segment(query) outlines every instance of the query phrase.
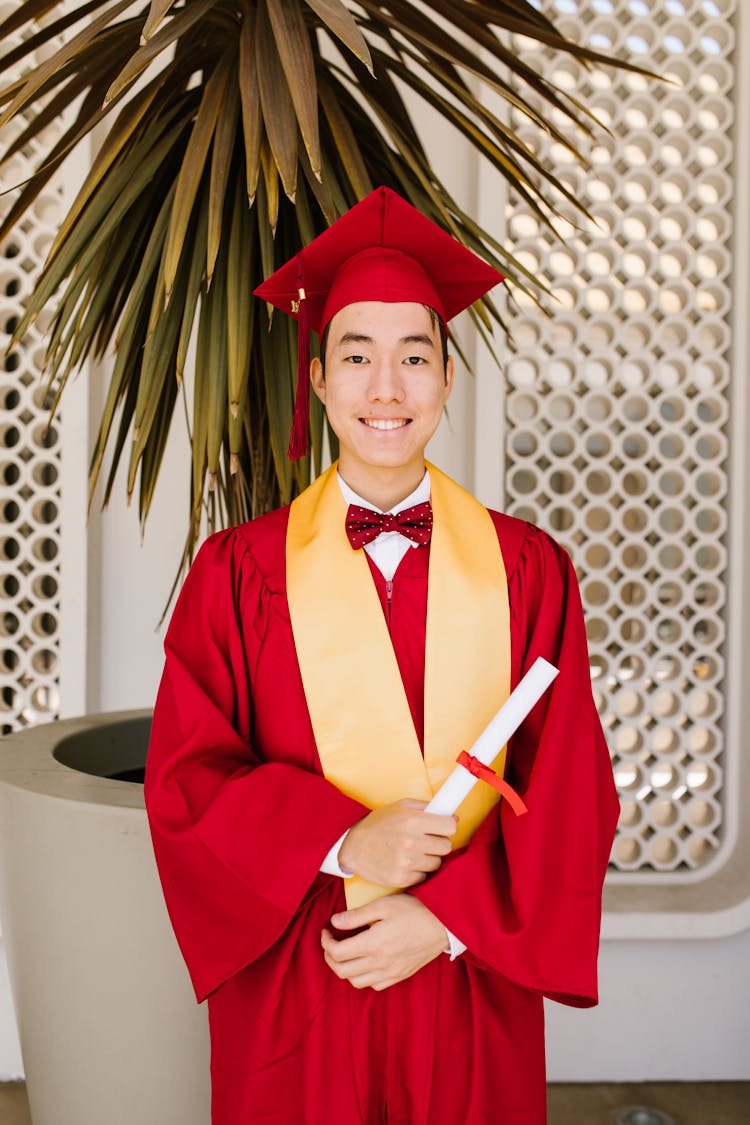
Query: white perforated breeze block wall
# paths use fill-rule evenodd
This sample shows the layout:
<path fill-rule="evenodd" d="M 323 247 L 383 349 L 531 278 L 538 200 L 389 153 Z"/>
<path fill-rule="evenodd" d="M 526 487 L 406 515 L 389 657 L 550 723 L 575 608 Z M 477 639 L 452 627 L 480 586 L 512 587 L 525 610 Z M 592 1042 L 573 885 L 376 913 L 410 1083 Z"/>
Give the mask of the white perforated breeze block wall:
<path fill-rule="evenodd" d="M 60 463 L 59 418 L 50 426 L 46 382 L 42 377 L 46 323 L 42 317 L 11 355 L 5 353 L 34 280 L 52 242 L 63 213 L 59 190 L 44 190 L 29 213 L 0 246 L 0 473 L 2 526 L 0 532 L 0 721 L 2 733 L 57 717 L 59 702 L 59 639 Z M 0 189 L 4 192 L 27 179 L 38 162 L 40 151 L 47 151 L 59 128 L 52 126 L 38 140 L 26 144 L 0 171 Z M 22 114 L 4 129 L 4 144 L 9 147 L 27 124 Z M 0 217 L 7 214 L 18 192 L 0 195 Z M 36 65 L 40 60 L 32 56 L 25 65 Z M 13 35 L 3 45 L 12 46 Z"/>
<path fill-rule="evenodd" d="M 547 55 L 524 40 L 528 61 L 570 91 L 609 128 L 583 147 L 592 167 L 583 172 L 563 147 L 514 121 L 523 138 L 590 212 L 591 222 L 581 221 L 561 195 L 556 238 L 525 205 L 511 198 L 507 209 L 508 243 L 527 268 L 552 289 L 549 319 L 520 294 L 517 309 L 509 309 L 514 345 L 506 367 L 506 509 L 549 528 L 570 552 L 577 566 L 587 620 L 593 687 L 613 755 L 623 814 L 611 861 L 618 872 L 680 872 L 703 867 L 720 847 L 722 823 L 724 641 L 726 632 L 727 436 L 729 384 L 733 94 L 733 0 L 660 0 L 656 3 L 558 0 L 540 5 L 572 40 L 609 52 L 621 50 L 668 80 L 661 82 Z"/>

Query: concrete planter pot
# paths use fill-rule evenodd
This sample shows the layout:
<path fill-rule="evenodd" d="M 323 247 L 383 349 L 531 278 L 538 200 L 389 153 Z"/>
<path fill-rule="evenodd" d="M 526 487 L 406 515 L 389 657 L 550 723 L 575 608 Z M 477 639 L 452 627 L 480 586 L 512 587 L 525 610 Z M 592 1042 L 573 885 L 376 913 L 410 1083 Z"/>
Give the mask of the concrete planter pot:
<path fill-rule="evenodd" d="M 141 785 L 119 777 L 136 777 L 145 760 L 150 720 L 148 712 L 123 712 L 54 723 L 11 735 L 0 741 L 0 909 L 34 1125 L 206 1125 L 210 1118 L 208 1039 L 205 1011 L 197 1007 L 168 920 L 154 866 Z"/>

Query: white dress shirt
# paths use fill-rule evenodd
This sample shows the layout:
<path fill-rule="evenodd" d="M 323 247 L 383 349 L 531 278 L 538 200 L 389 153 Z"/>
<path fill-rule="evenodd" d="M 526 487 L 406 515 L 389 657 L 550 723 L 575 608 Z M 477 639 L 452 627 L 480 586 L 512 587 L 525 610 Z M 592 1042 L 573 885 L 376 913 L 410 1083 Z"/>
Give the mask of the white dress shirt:
<path fill-rule="evenodd" d="M 386 581 L 392 580 L 400 563 L 410 549 L 419 545 L 397 531 L 383 532 L 363 547 Z M 403 500 L 388 510 L 392 514 L 397 514 L 403 510 L 430 500 L 430 475 L 426 472 L 415 490 Z M 342 877 L 352 876 L 353 872 L 342 869 L 338 861 L 339 851 L 347 834 L 345 831 L 332 847 L 321 865 L 320 871 Z M 354 504 L 377 512 L 381 512 L 375 505 L 361 497 L 338 475 L 337 479 L 347 505 Z M 450 948 L 445 951 L 453 959 L 465 951 L 466 946 L 446 928 Z"/>
<path fill-rule="evenodd" d="M 420 545 L 397 531 L 382 532 L 372 541 L 363 547 L 386 581 L 392 580 L 400 563 L 410 549 Z M 430 480 L 426 470 L 424 475 L 416 489 L 403 500 L 388 510 L 395 515 L 406 509 L 430 501 Z M 382 511 L 373 504 L 357 495 L 338 474 L 338 482 L 347 505 L 354 504 L 376 512 Z"/>

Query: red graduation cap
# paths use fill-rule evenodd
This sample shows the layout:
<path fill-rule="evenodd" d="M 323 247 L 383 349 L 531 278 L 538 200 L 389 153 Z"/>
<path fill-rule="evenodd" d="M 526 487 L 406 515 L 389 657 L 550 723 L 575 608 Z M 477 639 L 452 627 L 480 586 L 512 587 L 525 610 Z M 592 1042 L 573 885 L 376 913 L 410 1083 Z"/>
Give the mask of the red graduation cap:
<path fill-rule="evenodd" d="M 299 321 L 299 363 L 293 422 L 288 454 L 294 460 L 306 454 L 308 446 L 309 384 L 309 329 L 321 334 L 334 315 L 345 306 L 359 301 L 416 302 L 433 308 L 445 324 L 501 281 L 504 276 L 464 246 L 394 192 L 385 186 L 375 189 L 253 291 L 257 295 Z"/>

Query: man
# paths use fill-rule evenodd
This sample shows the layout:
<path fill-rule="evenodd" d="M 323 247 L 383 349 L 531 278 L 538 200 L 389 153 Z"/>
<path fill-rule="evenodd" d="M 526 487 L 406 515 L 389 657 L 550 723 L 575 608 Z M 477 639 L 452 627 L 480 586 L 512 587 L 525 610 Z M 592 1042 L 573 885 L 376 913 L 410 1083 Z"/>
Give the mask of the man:
<path fill-rule="evenodd" d="M 448 1125 L 542 1125 L 546 1116 L 542 996 L 579 1006 L 594 1005 L 601 887 L 618 811 L 609 760 L 591 695 L 585 634 L 574 572 L 566 554 L 538 528 L 487 510 L 423 459 L 453 385 L 453 360 L 444 354 L 445 323 L 501 277 L 386 188 L 374 191 L 257 291 L 322 335 L 322 357 L 310 365 L 310 381 L 339 439 L 340 460 L 290 506 L 208 539 L 190 570 L 170 625 L 147 768 L 146 797 L 167 905 L 199 999 L 208 998 L 212 1048 L 213 1125 L 252 1123 Z M 454 817 L 429 815 L 423 806 L 539 655 L 557 666 L 560 675 L 494 764 L 528 806 L 522 817 L 489 786 L 478 785 Z M 295 450 L 306 419 L 305 378 L 298 385 Z"/>

